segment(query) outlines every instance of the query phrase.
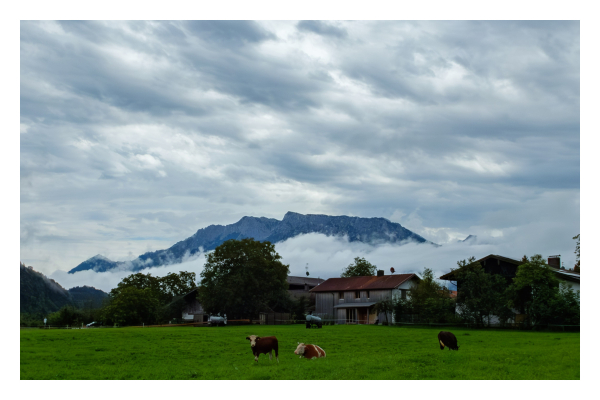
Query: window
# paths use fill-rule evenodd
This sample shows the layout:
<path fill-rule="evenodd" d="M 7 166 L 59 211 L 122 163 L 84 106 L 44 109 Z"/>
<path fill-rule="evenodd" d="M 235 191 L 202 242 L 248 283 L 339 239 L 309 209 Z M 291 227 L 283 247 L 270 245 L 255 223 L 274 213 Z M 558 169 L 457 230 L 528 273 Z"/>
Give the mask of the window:
<path fill-rule="evenodd" d="M 339 299 L 344 299 L 344 292 L 339 291 L 341 292 L 338 293 Z"/>
<path fill-rule="evenodd" d="M 407 290 L 405 289 L 400 289 L 401 293 L 401 299 L 406 299 L 407 295 L 406 294 Z"/>
<path fill-rule="evenodd" d="M 370 291 L 367 291 L 367 298 L 370 298 Z"/>
<path fill-rule="evenodd" d="M 360 291 L 355 291 L 355 298 L 358 299 L 362 296 L 360 296 Z"/>

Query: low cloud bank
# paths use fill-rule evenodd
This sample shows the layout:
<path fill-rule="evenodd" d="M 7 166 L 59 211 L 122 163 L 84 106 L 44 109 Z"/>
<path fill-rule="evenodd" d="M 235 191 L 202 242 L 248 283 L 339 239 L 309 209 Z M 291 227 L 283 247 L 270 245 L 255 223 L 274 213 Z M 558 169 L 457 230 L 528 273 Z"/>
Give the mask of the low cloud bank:
<path fill-rule="evenodd" d="M 199 281 L 198 273 L 202 271 L 206 257 L 202 256 L 190 261 L 178 264 L 175 264 L 153 268 L 148 268 L 138 271 L 125 270 L 121 269 L 113 271 L 101 272 L 97 272 L 90 270 L 69 274 L 65 271 L 57 270 L 49 276 L 54 279 L 62 285 L 67 288 L 86 285 L 108 292 L 118 284 L 125 277 L 137 272 L 146 273 L 150 273 L 151 275 L 160 277 L 165 276 L 169 273 L 179 273 L 180 271 L 195 272 Z"/>
<path fill-rule="evenodd" d="M 561 254 L 566 269 L 572 267 L 575 261 L 574 255 L 575 243 L 569 234 L 558 235 L 552 223 L 544 222 L 501 231 L 477 232 L 477 238 L 464 242 L 451 242 L 439 247 L 411 242 L 402 245 L 394 244 L 386 244 L 374 246 L 359 242 L 349 242 L 345 237 L 328 237 L 321 234 L 305 234 L 275 245 L 276 251 L 282 256 L 282 262 L 290 265 L 290 276 L 305 276 L 307 263 L 310 277 L 330 278 L 339 277 L 345 267 L 352 263 L 355 257 L 363 257 L 390 275 L 390 268 L 394 268 L 396 273 L 422 272 L 424 268 L 431 268 L 437 277 L 456 267 L 456 262 L 472 256 L 479 258 L 492 254 L 518 259 L 525 255 L 542 254 L 545 259 L 550 255 Z M 72 274 L 62 271 L 56 271 L 49 276 L 66 288 L 85 285 L 90 285 L 105 291 L 112 289 L 125 277 L 133 273 L 132 271 L 121 270 L 112 272 L 97 273 L 92 271 L 83 271 Z M 199 273 L 204 269 L 205 253 L 201 253 L 194 259 L 178 264 L 141 270 L 154 276 L 164 276 L 171 272 L 177 273 L 181 271 L 195 272 L 199 281 Z"/>

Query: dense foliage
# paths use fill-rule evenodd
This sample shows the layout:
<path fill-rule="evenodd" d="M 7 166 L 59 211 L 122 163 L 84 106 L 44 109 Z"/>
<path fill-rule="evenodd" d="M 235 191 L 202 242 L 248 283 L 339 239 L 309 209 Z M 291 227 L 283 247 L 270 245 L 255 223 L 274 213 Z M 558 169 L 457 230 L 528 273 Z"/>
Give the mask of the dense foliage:
<path fill-rule="evenodd" d="M 107 296 L 105 292 L 88 286 L 76 287 L 66 290 L 57 282 L 32 268 L 20 263 L 20 326 L 42 326 L 44 317 L 48 319 L 48 324 L 61 325 L 75 325 L 92 322 L 98 314 L 98 310 L 102 305 Z"/>
<path fill-rule="evenodd" d="M 229 319 L 244 318 L 257 318 L 260 312 L 271 310 L 276 311 L 288 311 L 290 307 L 290 300 L 288 292 L 287 276 L 289 272 L 289 266 L 280 262 L 281 257 L 275 250 L 274 245 L 269 242 L 262 242 L 247 238 L 242 240 L 229 240 L 216 247 L 214 251 L 206 256 L 207 260 L 204 270 L 199 274 L 202 278 L 198 292 L 198 299 L 206 312 L 214 314 L 227 314 Z"/>
<path fill-rule="evenodd" d="M 77 307 L 83 309 L 94 309 L 101 308 L 104 304 L 108 297 L 108 294 L 105 292 L 96 288 L 84 285 L 71 288 L 68 291 L 71 296 L 73 304 Z"/>
<path fill-rule="evenodd" d="M 291 300 L 290 315 L 291 319 L 299 321 L 300 320 L 304 321 L 306 315 L 309 310 L 310 306 L 308 299 L 304 296 L 300 296 L 295 300 Z"/>
<path fill-rule="evenodd" d="M 34 316 L 43 317 L 49 313 L 57 311 L 62 307 L 66 305 L 72 305 L 72 300 L 68 291 L 61 286 L 56 282 L 30 267 L 26 267 L 23 263 L 20 263 L 20 312 Z"/>
<path fill-rule="evenodd" d="M 195 288 L 195 273 L 182 271 L 177 274 L 172 272 L 163 277 L 156 277 L 149 274 L 138 273 L 127 276 L 119 283 L 117 287 L 111 290 L 108 303 L 102 310 L 102 320 L 107 324 L 133 325 L 165 323 L 175 318 L 180 318 L 184 303 L 181 297 Z"/>
<path fill-rule="evenodd" d="M 405 299 L 400 298 L 393 301 L 393 309 L 396 321 L 403 322 L 449 322 L 453 320 L 454 314 L 455 301 L 450 296 L 449 290 L 436 281 L 432 270 L 426 267 L 422 274 L 422 278 L 418 285 L 414 285 L 409 289 L 408 294 Z"/>
<path fill-rule="evenodd" d="M 515 276 L 511 282 L 507 282 L 502 276 L 486 273 L 480 264 L 475 262 L 474 257 L 458 262 L 459 268 L 454 272 L 458 283 L 457 314 L 463 321 L 473 323 L 481 326 L 490 324 L 492 315 L 498 317 L 500 325 L 515 319 L 516 314 L 521 314 L 525 317 L 524 324 L 529 327 L 542 326 L 549 324 L 557 324 L 578 325 L 580 320 L 579 292 L 575 292 L 568 284 L 560 284 L 552 270 L 541 255 L 537 254 L 530 257 L 524 256 Z"/>
<path fill-rule="evenodd" d="M 351 264 L 342 271 L 341 278 L 360 276 L 375 276 L 377 269 L 377 267 L 369 262 L 365 259 L 361 257 L 356 257 L 353 264 Z"/>
<path fill-rule="evenodd" d="M 68 305 L 63 307 L 57 312 L 49 314 L 47 320 L 47 325 L 58 326 L 80 326 L 95 321 L 99 321 L 100 317 L 100 309 L 83 309 Z"/>
<path fill-rule="evenodd" d="M 485 272 L 482 266 L 472 257 L 470 259 L 457 262 L 459 267 L 455 274 L 459 283 L 457 299 L 457 310 L 463 320 L 481 326 L 490 324 L 492 315 L 498 316 L 502 325 L 504 323 L 515 314 L 506 306 L 507 303 L 505 294 L 508 284 L 505 278 L 499 275 L 493 275 Z"/>
<path fill-rule="evenodd" d="M 516 276 L 507 290 L 508 305 L 527 315 L 527 324 L 534 325 L 554 323 L 567 324 L 579 323 L 579 293 L 574 293 L 571 288 L 564 285 L 560 287 L 559 282 L 541 255 L 537 254 L 529 259 L 527 263 L 522 264 L 518 268 Z"/>

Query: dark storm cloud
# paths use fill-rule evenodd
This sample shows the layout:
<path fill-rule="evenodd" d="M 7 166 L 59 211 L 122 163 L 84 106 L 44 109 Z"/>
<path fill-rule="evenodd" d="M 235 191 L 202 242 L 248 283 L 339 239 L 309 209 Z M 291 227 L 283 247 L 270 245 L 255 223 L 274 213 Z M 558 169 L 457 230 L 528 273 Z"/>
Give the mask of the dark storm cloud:
<path fill-rule="evenodd" d="M 214 42 L 220 45 L 232 45 L 236 46 L 248 43 L 257 43 L 266 40 L 275 39 L 275 35 L 267 31 L 254 21 L 188 21 L 185 25 L 187 29 L 199 38 L 204 41 Z"/>
<path fill-rule="evenodd" d="M 316 33 L 320 35 L 337 37 L 338 38 L 344 38 L 348 36 L 347 31 L 329 24 L 321 21 L 309 20 L 305 20 L 297 23 L 297 28 L 302 31 L 306 31 Z"/>
<path fill-rule="evenodd" d="M 333 21 L 274 22 L 270 21 L 22 21 L 20 30 L 21 190 L 21 248 L 23 260 L 43 260 L 48 269 L 68 269 L 99 252 L 112 259 L 130 259 L 146 251 L 168 247 L 209 224 L 230 224 L 247 214 L 281 219 L 287 211 L 391 218 L 433 241 L 449 242 L 472 233 L 510 242 L 537 228 L 564 226 L 567 248 L 579 228 L 579 23 L 575 21 Z M 553 251 L 569 252 L 547 238 Z M 55 243 L 72 243 L 67 251 Z"/>

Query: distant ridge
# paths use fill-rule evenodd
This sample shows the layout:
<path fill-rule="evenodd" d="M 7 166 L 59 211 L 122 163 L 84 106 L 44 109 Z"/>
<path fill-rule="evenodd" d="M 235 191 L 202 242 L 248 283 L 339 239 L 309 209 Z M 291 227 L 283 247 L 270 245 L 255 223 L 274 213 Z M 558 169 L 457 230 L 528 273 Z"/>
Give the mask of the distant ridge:
<path fill-rule="evenodd" d="M 123 269 L 135 271 L 146 268 L 179 263 L 199 252 L 201 247 L 204 251 L 211 251 L 227 240 L 234 239 L 254 238 L 256 240 L 278 243 L 302 234 L 319 233 L 328 236 L 346 236 L 350 242 L 358 241 L 375 245 L 385 243 L 401 243 L 407 241 L 411 241 L 419 243 L 431 243 L 419 235 L 401 226 L 384 218 L 368 218 L 311 214 L 305 215 L 293 212 L 287 212 L 281 221 L 270 218 L 245 216 L 236 223 L 224 226 L 220 225 L 211 225 L 198 231 L 190 237 L 177 243 L 168 249 L 145 253 L 130 262 L 114 262 L 99 254 L 83 262 L 68 272 L 73 273 L 86 270 L 93 270 L 97 272 L 103 272 L 113 269 Z"/>
<path fill-rule="evenodd" d="M 35 270 L 31 266 L 27 267 L 22 263 L 20 263 L 20 312 L 38 315 L 46 315 L 49 313 L 57 311 L 62 307 L 66 305 L 75 306 L 81 308 L 88 306 L 93 308 L 97 308 L 101 306 L 104 299 L 108 297 L 108 294 L 98 289 L 89 286 L 75 287 L 67 290 L 54 280 Z"/>
<path fill-rule="evenodd" d="M 458 240 L 458 242 L 461 242 L 474 241 L 478 238 L 477 237 L 476 235 L 469 235 L 463 240 Z"/>

